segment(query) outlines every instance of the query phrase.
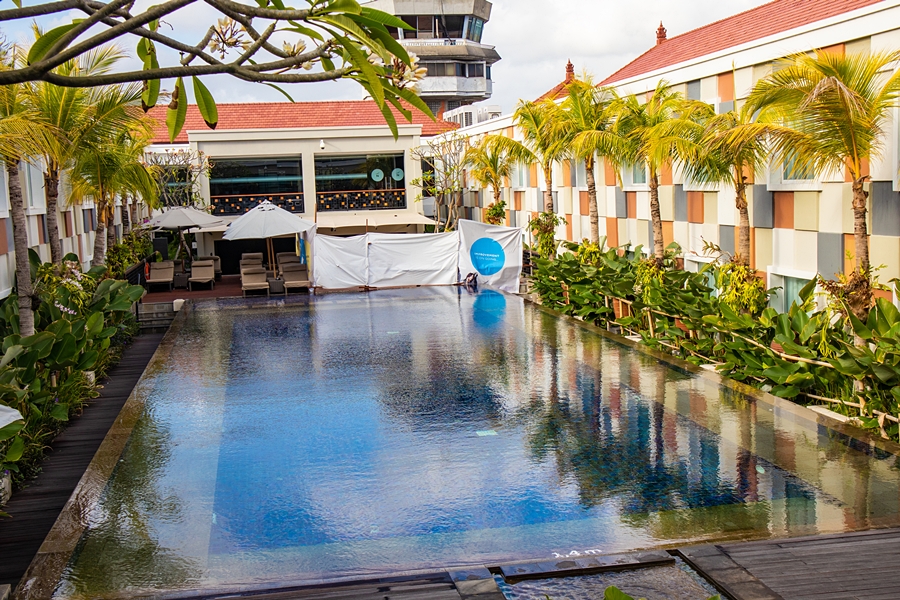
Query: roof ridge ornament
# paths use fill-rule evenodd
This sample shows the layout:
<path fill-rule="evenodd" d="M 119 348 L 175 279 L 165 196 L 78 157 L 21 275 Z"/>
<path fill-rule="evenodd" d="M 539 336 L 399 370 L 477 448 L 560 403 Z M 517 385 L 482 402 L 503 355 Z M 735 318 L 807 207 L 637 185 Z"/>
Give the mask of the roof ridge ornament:
<path fill-rule="evenodd" d="M 656 44 L 659 45 L 667 40 L 667 31 L 663 24 L 661 20 L 659 27 L 656 33 Z"/>
<path fill-rule="evenodd" d="M 566 70 L 565 83 L 571 83 L 575 78 L 575 73 L 574 66 L 569 59 L 567 63 Z"/>

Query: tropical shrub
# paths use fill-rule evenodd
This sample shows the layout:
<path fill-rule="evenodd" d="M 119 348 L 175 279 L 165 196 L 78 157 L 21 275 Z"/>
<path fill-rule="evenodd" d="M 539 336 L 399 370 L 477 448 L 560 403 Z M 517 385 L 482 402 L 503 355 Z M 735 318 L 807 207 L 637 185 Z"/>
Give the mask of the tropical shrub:
<path fill-rule="evenodd" d="M 531 219 L 528 225 L 533 234 L 536 239 L 536 248 L 540 256 L 548 258 L 556 254 L 558 244 L 556 240 L 556 228 L 561 224 L 565 224 L 566 220 L 551 211 L 539 213 L 537 217 Z"/>
<path fill-rule="evenodd" d="M 19 332 L 18 298 L 13 294 L 0 303 L 0 353 L 0 402 L 19 411 L 25 419 L 22 427 L 0 432 L 0 441 L 8 447 L 0 460 L 0 470 L 10 470 L 17 485 L 37 472 L 47 445 L 70 417 L 80 411 L 86 401 L 97 395 L 95 382 L 117 357 L 121 347 L 135 331 L 135 321 L 130 309 L 143 293 L 143 288 L 118 280 L 105 278 L 106 267 L 96 267 L 81 273 L 77 256 L 67 254 L 60 269 L 51 264 L 42 264 L 33 250 L 30 255 L 36 300 L 32 306 L 35 316 L 35 334 L 23 338 Z"/>
<path fill-rule="evenodd" d="M 506 203 L 502 200 L 498 200 L 488 205 L 485 212 L 485 220 L 488 224 L 497 225 L 503 224 L 506 218 Z"/>
<path fill-rule="evenodd" d="M 153 252 L 150 229 L 145 228 L 135 228 L 125 235 L 121 241 L 107 250 L 106 258 L 107 276 L 116 279 L 123 279 L 128 268 L 144 259 Z"/>
<path fill-rule="evenodd" d="M 721 374 L 788 399 L 804 402 L 829 402 L 833 409 L 857 418 L 886 437 L 897 438 L 900 432 L 896 418 L 900 411 L 900 312 L 888 301 L 879 298 L 864 324 L 849 310 L 839 310 L 831 303 L 818 310 L 812 301 L 817 281 L 809 282 L 787 312 L 781 313 L 766 305 L 774 290 L 766 290 L 748 267 L 734 262 L 712 263 L 695 273 L 674 269 L 672 263 L 657 269 L 653 260 L 622 256 L 614 249 L 597 251 L 584 244 L 567 246 L 569 250 L 554 259 L 537 259 L 533 288 L 545 305 L 595 325 L 640 337 L 643 343 L 698 365 L 713 365 Z M 864 340 L 867 345 L 854 346 L 855 338 Z"/>

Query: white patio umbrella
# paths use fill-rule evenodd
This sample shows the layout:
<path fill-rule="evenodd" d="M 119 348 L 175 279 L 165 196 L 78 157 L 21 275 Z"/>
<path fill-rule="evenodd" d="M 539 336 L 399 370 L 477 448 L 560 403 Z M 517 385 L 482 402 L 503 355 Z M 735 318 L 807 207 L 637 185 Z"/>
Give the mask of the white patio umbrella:
<path fill-rule="evenodd" d="M 159 229 L 174 230 L 189 229 L 197 227 L 207 227 L 221 224 L 222 220 L 206 213 L 190 207 L 179 207 L 170 209 L 155 217 L 149 221 L 148 225 Z"/>
<path fill-rule="evenodd" d="M 0 429 L 10 424 L 23 419 L 22 415 L 17 410 L 7 407 L 4 405 L 0 405 Z"/>
<path fill-rule="evenodd" d="M 252 239 L 267 239 L 267 247 L 269 255 L 269 264 L 272 265 L 274 260 L 271 238 L 291 235 L 304 234 L 316 230 L 316 224 L 300 217 L 267 201 L 264 201 L 234 221 L 228 228 L 223 236 L 225 240 Z"/>

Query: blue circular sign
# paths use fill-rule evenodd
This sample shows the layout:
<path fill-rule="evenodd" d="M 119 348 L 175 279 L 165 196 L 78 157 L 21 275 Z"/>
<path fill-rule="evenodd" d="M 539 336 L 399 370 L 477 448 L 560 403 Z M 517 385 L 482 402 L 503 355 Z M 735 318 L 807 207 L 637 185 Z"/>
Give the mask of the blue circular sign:
<path fill-rule="evenodd" d="M 489 276 L 497 273 L 505 266 L 505 254 L 501 245 L 496 241 L 489 238 L 480 238 L 473 243 L 470 250 L 470 258 L 473 265 L 480 275 Z"/>
<path fill-rule="evenodd" d="M 380 169 L 374 169 L 371 174 L 371 177 L 373 181 L 377 182 L 381 182 L 384 178 L 384 172 Z"/>

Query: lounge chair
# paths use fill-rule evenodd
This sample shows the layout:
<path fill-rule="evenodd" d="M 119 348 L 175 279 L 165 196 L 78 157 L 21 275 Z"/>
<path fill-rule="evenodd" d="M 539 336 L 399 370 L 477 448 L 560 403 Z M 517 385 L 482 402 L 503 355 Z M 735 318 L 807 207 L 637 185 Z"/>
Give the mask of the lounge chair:
<path fill-rule="evenodd" d="M 248 268 L 262 268 L 262 262 L 258 260 L 254 259 L 242 259 L 240 262 L 240 271 L 242 272 Z"/>
<path fill-rule="evenodd" d="M 283 265 L 283 270 L 282 275 L 285 295 L 287 295 L 290 289 L 294 288 L 305 289 L 309 288 L 310 284 L 307 266 L 299 263 L 290 262 Z"/>
<path fill-rule="evenodd" d="M 257 260 L 261 265 L 264 260 L 264 255 L 260 251 L 256 253 L 243 253 L 241 256 L 241 260 Z"/>
<path fill-rule="evenodd" d="M 170 261 L 150 262 L 150 271 L 149 276 L 146 281 L 147 285 L 149 291 L 151 285 L 156 284 L 168 284 L 170 292 L 174 286 L 174 276 L 175 266 L 173 261 L 169 260 Z"/>
<path fill-rule="evenodd" d="M 241 276 L 242 293 L 245 298 L 248 291 L 261 290 L 265 290 L 268 297 L 269 293 L 269 286 L 266 269 L 262 267 L 249 267 L 242 269 Z"/>
<path fill-rule="evenodd" d="M 188 281 L 189 291 L 192 291 L 192 287 L 193 283 L 210 283 L 213 290 L 215 285 L 215 276 L 214 261 L 210 260 L 202 260 L 200 261 L 193 261 L 192 266 L 191 275 Z"/>
<path fill-rule="evenodd" d="M 300 264 L 300 257 L 294 254 L 290 253 L 291 254 L 282 254 L 277 257 L 278 269 L 280 273 L 283 273 L 285 265 L 296 264 Z"/>

